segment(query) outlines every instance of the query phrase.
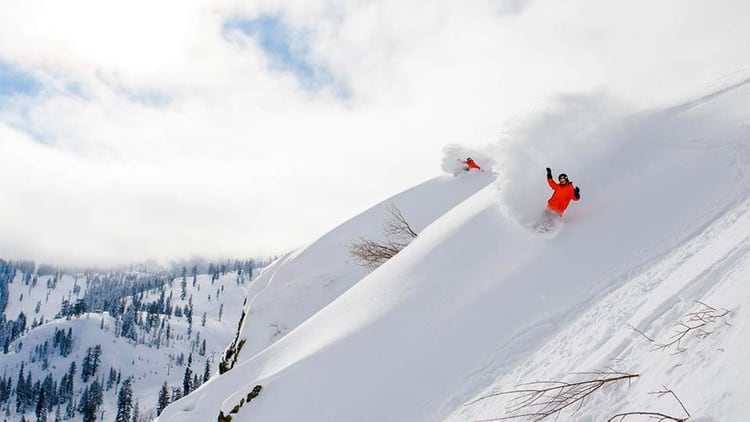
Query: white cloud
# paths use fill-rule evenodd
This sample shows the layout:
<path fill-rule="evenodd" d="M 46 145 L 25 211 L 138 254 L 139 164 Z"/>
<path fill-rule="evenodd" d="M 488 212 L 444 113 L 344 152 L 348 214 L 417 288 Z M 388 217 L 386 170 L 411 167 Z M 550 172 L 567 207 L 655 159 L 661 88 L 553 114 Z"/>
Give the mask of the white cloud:
<path fill-rule="evenodd" d="M 133 2 L 119 6 L 84 0 L 64 3 L 53 1 L 5 2 L 0 5 L 0 59 L 41 76 L 51 89 L 17 107 L 0 110 L 1 127 L 0 256 L 22 256 L 70 262 L 121 262 L 149 258 L 174 258 L 195 254 L 245 256 L 279 252 L 299 246 L 368 206 L 440 172 L 443 146 L 458 143 L 470 148 L 496 141 L 508 121 L 540 107 L 555 94 L 602 91 L 637 108 L 659 106 L 687 97 L 750 63 L 747 24 L 750 5 L 740 0 L 710 4 L 702 1 L 634 2 L 623 4 L 590 0 L 432 2 L 389 0 L 375 2 L 267 1 L 224 5 L 207 1 Z M 273 12 L 312 36 L 307 42 L 310 54 L 350 88 L 351 98 L 339 98 L 332 89 L 306 90 L 293 73 L 273 71 L 263 50 L 248 36 L 228 40 L 221 29 L 228 18 L 250 17 Z M 53 145 L 41 145 L 27 134 L 41 136 Z M 69 85 L 78 86 L 76 95 L 63 94 Z"/>

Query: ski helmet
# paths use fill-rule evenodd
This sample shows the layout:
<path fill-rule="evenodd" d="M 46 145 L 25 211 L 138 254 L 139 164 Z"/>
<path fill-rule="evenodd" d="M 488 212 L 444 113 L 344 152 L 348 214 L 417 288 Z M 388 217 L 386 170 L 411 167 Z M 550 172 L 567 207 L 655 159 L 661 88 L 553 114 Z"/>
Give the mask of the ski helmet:
<path fill-rule="evenodd" d="M 567 175 L 565 173 L 561 173 L 558 177 L 558 180 L 565 179 L 565 180 L 569 180 Z"/>
<path fill-rule="evenodd" d="M 471 157 L 467 157 L 466 160 L 467 161 L 473 161 Z"/>

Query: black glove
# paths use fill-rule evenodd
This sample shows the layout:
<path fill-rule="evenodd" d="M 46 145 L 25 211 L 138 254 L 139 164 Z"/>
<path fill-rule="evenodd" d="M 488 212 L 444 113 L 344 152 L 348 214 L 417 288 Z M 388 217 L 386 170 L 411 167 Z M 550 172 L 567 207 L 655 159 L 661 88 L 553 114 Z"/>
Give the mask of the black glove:
<path fill-rule="evenodd" d="M 574 195 L 576 199 L 580 199 L 580 191 L 579 187 L 575 187 L 574 190 Z"/>
<path fill-rule="evenodd" d="M 551 170 L 548 166 L 546 169 L 546 174 L 548 179 L 554 178 L 552 176 L 552 174 Z"/>

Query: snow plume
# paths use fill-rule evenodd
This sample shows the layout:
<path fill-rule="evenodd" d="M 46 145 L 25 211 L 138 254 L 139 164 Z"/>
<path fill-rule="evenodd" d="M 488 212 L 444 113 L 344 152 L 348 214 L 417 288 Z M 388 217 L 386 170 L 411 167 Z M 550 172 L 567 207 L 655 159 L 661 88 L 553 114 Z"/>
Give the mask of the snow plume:
<path fill-rule="evenodd" d="M 620 138 L 611 132 L 615 122 L 624 115 L 624 108 L 619 102 L 602 95 L 585 96 L 562 96 L 556 99 L 549 108 L 511 126 L 495 148 L 495 171 L 499 174 L 495 183 L 503 211 L 510 219 L 526 226 L 537 221 L 551 193 L 545 181 L 545 167 L 551 167 L 554 177 L 565 172 L 576 185 L 582 185 L 581 190 L 585 192 L 586 181 L 578 177 L 585 166 L 605 151 L 616 147 Z"/>
<path fill-rule="evenodd" d="M 466 167 L 458 160 L 464 161 L 470 156 L 484 171 L 493 171 L 495 165 L 495 161 L 492 157 L 489 147 L 485 148 L 469 147 L 457 144 L 449 144 L 443 148 L 443 155 L 441 168 L 445 173 L 453 175 Z"/>

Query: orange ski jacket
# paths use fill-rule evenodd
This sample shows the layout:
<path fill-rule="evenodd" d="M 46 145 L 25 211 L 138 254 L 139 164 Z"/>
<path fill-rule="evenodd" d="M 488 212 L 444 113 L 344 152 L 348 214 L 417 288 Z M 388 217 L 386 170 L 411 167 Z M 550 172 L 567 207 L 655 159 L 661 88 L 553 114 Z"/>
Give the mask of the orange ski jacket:
<path fill-rule="evenodd" d="M 474 169 L 481 170 L 480 166 L 478 166 L 474 160 L 470 160 L 466 161 L 460 160 L 460 162 L 468 166 L 469 169 Z"/>
<path fill-rule="evenodd" d="M 557 184 L 552 178 L 547 178 L 548 184 L 554 190 L 553 194 L 550 199 L 549 198 L 547 208 L 562 216 L 569 204 L 571 200 L 578 201 L 581 196 L 576 195 L 575 188 L 571 181 L 564 185 Z"/>

